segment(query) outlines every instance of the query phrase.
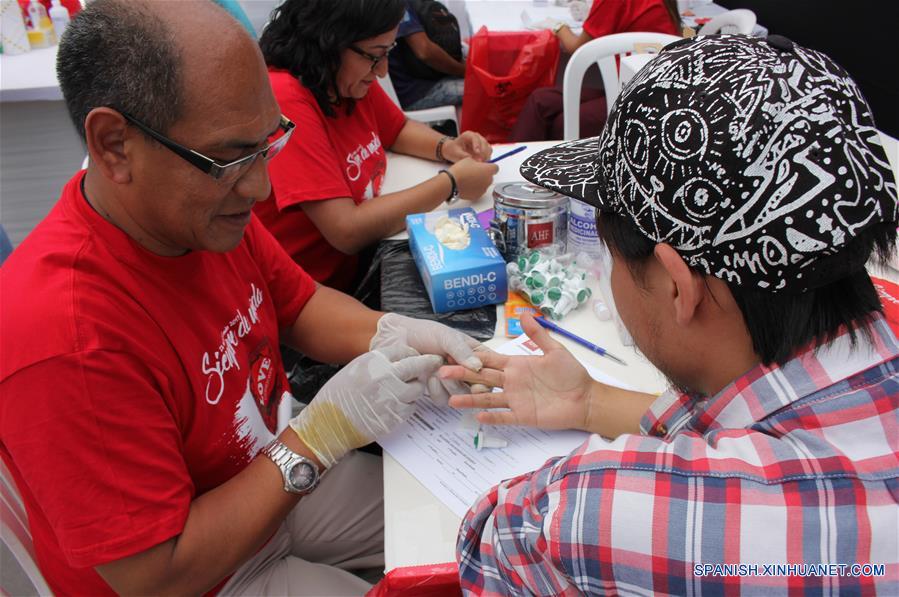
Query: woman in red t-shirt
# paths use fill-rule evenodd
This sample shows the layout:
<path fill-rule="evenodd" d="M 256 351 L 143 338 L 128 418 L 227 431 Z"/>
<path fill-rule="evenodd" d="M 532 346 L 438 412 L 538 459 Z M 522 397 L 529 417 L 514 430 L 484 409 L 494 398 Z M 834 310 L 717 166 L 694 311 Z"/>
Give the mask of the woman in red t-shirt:
<path fill-rule="evenodd" d="M 634 32 L 653 32 L 681 35 L 680 19 L 676 0 L 594 0 L 580 35 L 575 35 L 566 24 L 559 22 L 553 29 L 563 50 L 569 54 L 573 53 L 584 44 L 596 38 L 615 33 Z M 519 142 L 536 140 L 563 139 L 563 91 L 556 87 L 546 87 L 534 91 L 528 99 L 510 134 L 510 140 Z M 585 137 L 599 135 L 608 114 L 603 90 L 585 88 L 582 93 L 580 112 L 581 135 Z"/>
<path fill-rule="evenodd" d="M 272 188 L 271 200 L 255 204 L 258 216 L 290 254 L 315 280 L 342 290 L 352 290 L 358 270 L 356 253 L 403 229 L 406 214 L 430 211 L 454 195 L 472 199 L 480 197 L 491 183 L 497 166 L 487 163 L 492 148 L 481 135 L 469 131 L 456 138 L 445 137 L 421 123 L 406 119 L 402 111 L 390 100 L 375 80 L 387 74 L 387 55 L 394 46 L 397 29 L 405 13 L 404 0 L 288 0 L 279 7 L 259 40 L 274 92 L 283 113 L 297 124 L 297 134 L 269 166 Z M 446 170 L 408 189 L 384 195 L 379 194 L 386 174 L 386 150 L 449 163 Z"/>

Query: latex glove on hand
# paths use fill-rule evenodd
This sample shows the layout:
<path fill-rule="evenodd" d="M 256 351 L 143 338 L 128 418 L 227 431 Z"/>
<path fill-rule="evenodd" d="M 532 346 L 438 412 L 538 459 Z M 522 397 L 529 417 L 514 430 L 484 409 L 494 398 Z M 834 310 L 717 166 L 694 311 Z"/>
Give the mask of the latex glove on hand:
<path fill-rule="evenodd" d="M 444 360 L 436 355 L 421 355 L 410 347 L 401 344 L 379 348 L 354 359 L 325 384 L 308 406 L 288 423 L 291 427 L 325 467 L 329 468 L 348 452 L 368 444 L 380 437 L 389 433 L 414 412 L 416 400 L 424 394 L 426 380 L 433 376 Z"/>
<path fill-rule="evenodd" d="M 526 23 L 526 28 L 533 30 L 539 30 L 548 29 L 554 32 L 556 27 L 564 22 L 562 21 L 551 17 L 547 17 L 539 21 Z"/>
<path fill-rule="evenodd" d="M 381 350 L 387 347 L 399 346 L 411 348 L 421 354 L 441 356 L 441 361 L 449 359 L 471 371 L 479 371 L 483 365 L 475 350 L 481 345 L 478 341 L 465 334 L 437 322 L 412 318 L 393 313 L 387 313 L 378 320 L 377 331 L 370 343 L 370 350 Z M 464 383 L 451 379 L 442 380 L 436 376 L 436 371 L 428 378 L 427 385 L 431 398 L 441 404 L 445 404 L 450 395 L 469 393 L 469 387 Z"/>
<path fill-rule="evenodd" d="M 573 19 L 578 22 L 583 22 L 589 14 L 590 7 L 585 0 L 572 0 L 568 5 Z"/>
<path fill-rule="evenodd" d="M 481 135 L 473 131 L 465 131 L 459 137 L 446 141 L 442 149 L 442 153 L 445 159 L 453 163 L 457 162 L 467 157 L 470 157 L 477 161 L 485 161 L 490 159 L 493 149 L 489 142 Z"/>

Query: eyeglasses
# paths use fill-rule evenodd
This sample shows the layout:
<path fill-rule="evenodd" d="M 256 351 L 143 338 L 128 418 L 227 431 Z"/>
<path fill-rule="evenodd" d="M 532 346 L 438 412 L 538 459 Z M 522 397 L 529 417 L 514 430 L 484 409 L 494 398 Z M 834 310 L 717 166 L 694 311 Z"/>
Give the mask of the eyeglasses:
<path fill-rule="evenodd" d="M 398 42 L 394 42 L 390 46 L 386 48 L 384 53 L 379 56 L 373 55 L 353 45 L 349 45 L 348 48 L 355 53 L 371 61 L 370 71 L 374 71 L 381 60 L 387 59 L 389 54 L 396 46 Z"/>
<path fill-rule="evenodd" d="M 127 121 L 191 164 L 210 176 L 224 183 L 233 182 L 246 172 L 260 155 L 266 162 L 270 160 L 281 151 L 288 141 L 295 127 L 293 122 L 281 115 L 278 129 L 282 134 L 270 142 L 263 148 L 237 160 L 223 164 L 196 151 L 183 146 L 154 130 L 129 114 L 124 112 L 120 112 Z"/>

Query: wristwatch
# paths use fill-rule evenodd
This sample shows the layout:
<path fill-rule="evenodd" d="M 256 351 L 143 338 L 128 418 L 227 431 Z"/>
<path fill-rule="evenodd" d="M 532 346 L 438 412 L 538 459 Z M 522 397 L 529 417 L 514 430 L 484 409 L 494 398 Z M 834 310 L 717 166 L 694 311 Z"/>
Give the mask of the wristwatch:
<path fill-rule="evenodd" d="M 562 28 L 568 25 L 564 22 L 560 21 L 553 25 L 552 29 L 551 29 L 553 34 L 557 36 Z"/>
<path fill-rule="evenodd" d="M 319 484 L 321 474 L 317 465 L 310 460 L 292 451 L 284 444 L 275 438 L 262 449 L 261 453 L 270 458 L 281 471 L 284 483 L 283 489 L 287 492 L 297 494 L 308 494 Z"/>

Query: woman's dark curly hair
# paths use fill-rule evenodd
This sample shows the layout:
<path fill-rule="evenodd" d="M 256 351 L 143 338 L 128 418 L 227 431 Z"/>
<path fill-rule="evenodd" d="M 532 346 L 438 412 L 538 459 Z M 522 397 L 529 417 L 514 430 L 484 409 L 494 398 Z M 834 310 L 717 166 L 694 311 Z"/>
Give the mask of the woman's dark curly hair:
<path fill-rule="evenodd" d="M 405 4 L 403 0 L 287 0 L 272 12 L 271 20 L 263 32 L 259 43 L 267 65 L 287 70 L 312 92 L 323 112 L 333 118 L 336 114 L 328 94 L 336 88 L 336 77 L 341 61 L 341 52 L 355 42 L 377 36 L 397 27 L 404 14 Z M 353 109 L 354 99 L 338 98 L 338 104 L 346 102 L 349 112 Z"/>

